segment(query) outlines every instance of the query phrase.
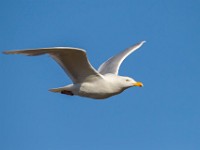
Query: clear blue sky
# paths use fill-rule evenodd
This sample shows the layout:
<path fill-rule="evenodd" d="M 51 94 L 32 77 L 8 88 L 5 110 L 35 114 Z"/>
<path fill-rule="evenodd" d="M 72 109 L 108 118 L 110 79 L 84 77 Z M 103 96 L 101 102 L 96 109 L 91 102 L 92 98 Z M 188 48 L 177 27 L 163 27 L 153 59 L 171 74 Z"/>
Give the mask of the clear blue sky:
<path fill-rule="evenodd" d="M 97 101 L 76 96 L 72 97 L 48 92 L 49 88 L 61 86 L 71 83 L 69 79 L 57 64 L 47 56 L 33 57 L 28 57 L 20 55 L 6 55 L 0 54 L 0 68 L 1 72 L 0 97 L 0 150 L 7 150 L 190 150 L 200 150 L 200 98 L 199 94 L 200 72 L 200 15 L 200 0 L 120 0 L 93 0 L 89 1 L 81 0 L 1 0 L 0 11 L 0 51 L 18 49 L 64 46 L 77 47 L 86 49 L 90 61 L 96 68 L 109 57 L 142 40 L 148 41 L 141 48 L 126 59 L 122 65 L 119 73 L 133 78 L 144 83 L 144 88 L 131 88 L 121 94 L 103 101 Z"/>

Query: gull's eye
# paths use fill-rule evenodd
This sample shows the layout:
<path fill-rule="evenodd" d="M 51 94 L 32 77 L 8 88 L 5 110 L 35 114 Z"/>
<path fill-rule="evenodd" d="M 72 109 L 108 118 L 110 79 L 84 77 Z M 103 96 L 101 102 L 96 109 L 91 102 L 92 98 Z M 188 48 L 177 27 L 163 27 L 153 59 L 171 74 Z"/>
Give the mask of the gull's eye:
<path fill-rule="evenodd" d="M 131 80 L 127 79 L 126 79 L 127 82 Z"/>

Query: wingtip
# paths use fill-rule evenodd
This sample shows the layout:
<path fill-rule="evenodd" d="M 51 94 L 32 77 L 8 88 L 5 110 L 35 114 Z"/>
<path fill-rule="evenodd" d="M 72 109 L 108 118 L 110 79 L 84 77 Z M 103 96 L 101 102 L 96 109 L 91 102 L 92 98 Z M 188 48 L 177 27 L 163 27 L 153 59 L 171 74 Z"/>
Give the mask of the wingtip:
<path fill-rule="evenodd" d="M 146 40 L 142 41 L 136 44 L 136 45 L 140 47 L 147 41 L 144 41 Z"/>
<path fill-rule="evenodd" d="M 15 51 L 4 51 L 1 53 L 6 54 L 17 54 L 17 52 Z"/>
<path fill-rule="evenodd" d="M 2 54 L 9 54 L 9 51 L 3 51 Z"/>
<path fill-rule="evenodd" d="M 140 43 L 143 44 L 147 42 L 145 40 Z"/>

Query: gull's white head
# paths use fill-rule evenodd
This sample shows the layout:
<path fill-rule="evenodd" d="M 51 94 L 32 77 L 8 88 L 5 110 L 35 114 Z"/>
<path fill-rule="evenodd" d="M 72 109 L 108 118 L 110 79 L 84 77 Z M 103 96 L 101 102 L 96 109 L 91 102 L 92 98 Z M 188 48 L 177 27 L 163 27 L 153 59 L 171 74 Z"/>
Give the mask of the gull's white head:
<path fill-rule="evenodd" d="M 142 87 L 143 85 L 143 83 L 142 82 L 138 82 L 133 79 L 129 77 L 120 77 L 120 82 L 122 85 L 123 86 L 125 87 L 123 88 L 127 88 L 135 86 Z"/>

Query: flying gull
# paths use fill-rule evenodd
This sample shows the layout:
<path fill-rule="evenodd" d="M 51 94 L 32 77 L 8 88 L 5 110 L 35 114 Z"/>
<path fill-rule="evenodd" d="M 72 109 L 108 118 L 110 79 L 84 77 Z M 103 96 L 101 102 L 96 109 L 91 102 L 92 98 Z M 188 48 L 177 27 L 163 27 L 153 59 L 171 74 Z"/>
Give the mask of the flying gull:
<path fill-rule="evenodd" d="M 79 48 L 67 47 L 58 47 L 44 48 L 24 50 L 5 51 L 4 54 L 23 54 L 29 56 L 36 56 L 44 54 L 49 54 L 63 69 L 70 78 L 73 83 L 62 87 L 50 89 L 49 91 L 64 94 L 73 96 L 74 95 L 96 99 L 104 99 L 113 96 L 122 92 L 126 89 L 135 86 L 141 87 L 144 85 L 140 82 L 137 82 L 132 78 L 118 75 L 118 71 L 122 62 L 126 57 L 139 48 L 146 42 L 142 41 L 112 57 L 102 64 L 97 70 L 92 66 L 87 58 L 85 50 Z"/>

